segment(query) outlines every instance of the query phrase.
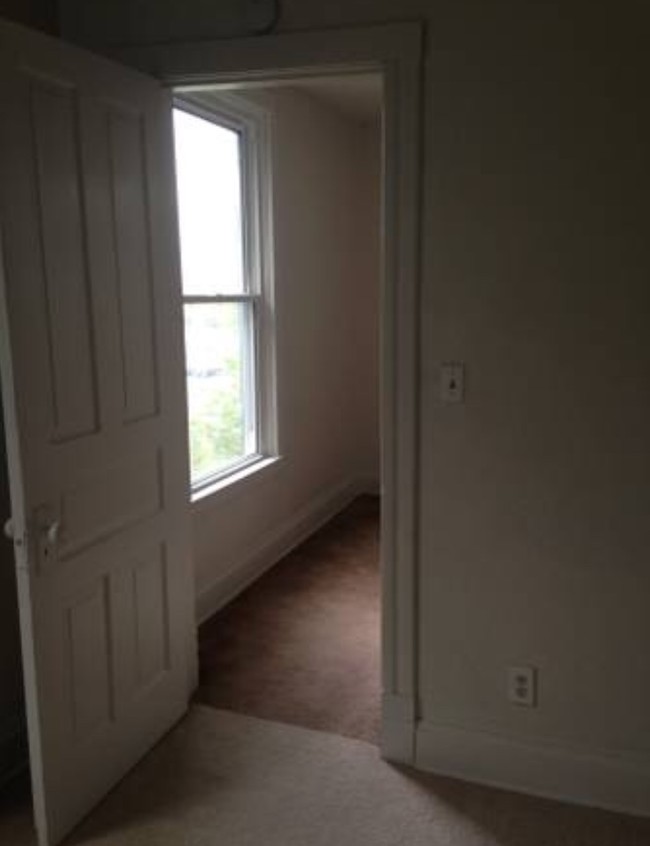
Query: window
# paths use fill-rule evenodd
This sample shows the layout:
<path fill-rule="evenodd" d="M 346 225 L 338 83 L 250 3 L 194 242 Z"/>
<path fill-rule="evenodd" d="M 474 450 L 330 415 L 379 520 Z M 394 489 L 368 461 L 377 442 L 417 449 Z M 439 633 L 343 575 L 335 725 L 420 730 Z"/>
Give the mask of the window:
<path fill-rule="evenodd" d="M 185 339 L 191 479 L 193 491 L 203 490 L 269 455 L 272 446 L 268 412 L 270 342 L 266 317 L 270 312 L 263 268 L 260 135 L 256 122 L 229 112 L 215 114 L 186 101 L 173 108 Z"/>

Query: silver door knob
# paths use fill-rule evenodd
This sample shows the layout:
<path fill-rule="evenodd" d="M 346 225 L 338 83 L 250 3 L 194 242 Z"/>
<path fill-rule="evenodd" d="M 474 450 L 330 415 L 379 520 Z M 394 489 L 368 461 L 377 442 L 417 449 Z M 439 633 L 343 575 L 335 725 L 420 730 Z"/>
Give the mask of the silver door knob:
<path fill-rule="evenodd" d="M 14 540 L 14 523 L 11 517 L 5 521 L 3 528 L 3 532 L 6 538 L 10 540 Z"/>
<path fill-rule="evenodd" d="M 45 532 L 48 543 L 53 546 L 57 544 L 59 538 L 61 525 L 59 521 L 54 521 L 46 528 Z"/>

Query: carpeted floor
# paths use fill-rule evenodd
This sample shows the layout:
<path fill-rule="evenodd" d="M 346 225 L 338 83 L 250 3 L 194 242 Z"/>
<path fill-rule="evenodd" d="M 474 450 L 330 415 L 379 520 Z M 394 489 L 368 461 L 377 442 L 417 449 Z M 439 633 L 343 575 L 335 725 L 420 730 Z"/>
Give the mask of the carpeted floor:
<path fill-rule="evenodd" d="M 359 498 L 200 628 L 200 684 L 197 700 L 205 704 L 271 720 L 295 724 L 377 743 L 379 718 L 380 589 L 379 584 L 379 499 L 367 496 Z"/>
<path fill-rule="evenodd" d="M 219 668 L 211 650 L 218 646 L 222 665 L 230 674 L 228 711 L 195 704 L 185 719 L 115 789 L 65 843 L 70 846 L 352 846 L 650 846 L 650 821 L 574 806 L 414 772 L 381 761 L 376 745 L 336 734 L 367 734 L 375 738 L 378 706 L 377 503 L 361 499 L 225 610 L 221 621 L 211 621 L 202 632 L 203 668 L 202 695 L 214 705 L 209 679 Z M 35 846 L 27 788 L 19 784 L 0 794 L 0 845 Z M 232 666 L 243 656 L 258 656 L 256 673 L 248 678 Z M 275 723 L 237 712 L 233 709 L 263 710 L 268 695 Z M 314 731 L 286 722 L 314 722 L 328 731 Z M 352 640 L 346 640 L 358 617 L 363 621 Z M 324 565 L 335 554 L 338 565 Z"/>
<path fill-rule="evenodd" d="M 109 796 L 72 835 L 66 846 L 351 846 L 650 846 L 650 820 L 642 820 L 415 773 L 380 761 L 376 747 L 368 743 L 195 705 L 188 716 Z M 7 846 L 34 846 L 28 811 L 23 807 L 3 807 L 0 801 L 0 843 Z"/>

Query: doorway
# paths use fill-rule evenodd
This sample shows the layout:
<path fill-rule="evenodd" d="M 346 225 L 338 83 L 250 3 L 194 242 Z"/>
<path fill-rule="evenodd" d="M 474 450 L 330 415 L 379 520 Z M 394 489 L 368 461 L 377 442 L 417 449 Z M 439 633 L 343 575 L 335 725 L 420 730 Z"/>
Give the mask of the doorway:
<path fill-rule="evenodd" d="M 381 519 L 381 755 L 389 760 L 413 763 L 416 720 L 417 656 L 417 609 L 418 392 L 419 285 L 421 160 L 422 28 L 417 22 L 308 33 L 297 32 L 253 38 L 126 48 L 115 54 L 132 66 L 155 73 L 164 86 L 174 91 L 209 89 L 251 90 L 272 81 L 363 72 L 379 72 L 383 79 L 384 106 L 381 168 L 384 193 L 381 220 L 380 398 L 382 503 Z M 213 545 L 211 532 L 194 531 L 195 547 L 199 561 L 203 551 Z M 213 585 L 216 594 L 239 591 L 242 583 L 225 575 L 223 583 Z M 198 596 L 198 617 L 203 621 L 212 613 L 210 586 L 204 598 Z M 257 550 L 251 548 L 246 570 L 254 574 L 259 564 Z M 295 531 L 299 536 L 301 515 L 297 515 Z M 276 539 L 271 531 L 267 539 L 271 546 Z"/>
<path fill-rule="evenodd" d="M 382 100 L 382 74 L 365 72 L 270 81 L 262 85 L 182 91 L 175 98 L 176 165 L 179 202 L 194 523 L 201 618 L 199 702 L 378 742 L 380 709 L 379 432 L 379 332 Z"/>

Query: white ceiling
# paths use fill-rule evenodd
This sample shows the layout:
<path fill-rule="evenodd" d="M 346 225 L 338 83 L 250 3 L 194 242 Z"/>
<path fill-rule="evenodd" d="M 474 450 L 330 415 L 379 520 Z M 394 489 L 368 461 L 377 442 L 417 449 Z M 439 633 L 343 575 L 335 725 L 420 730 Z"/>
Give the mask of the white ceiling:
<path fill-rule="evenodd" d="M 373 123 L 380 119 L 383 94 L 381 75 L 372 73 L 350 74 L 342 76 L 324 76 L 290 80 L 289 86 L 304 92 L 342 113 L 346 117 L 362 123 Z"/>

